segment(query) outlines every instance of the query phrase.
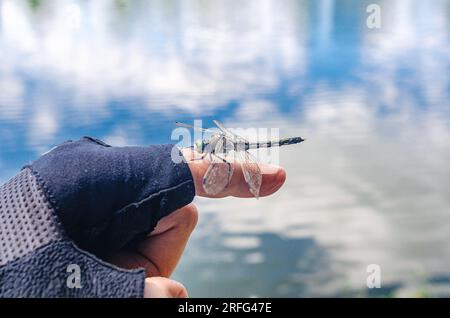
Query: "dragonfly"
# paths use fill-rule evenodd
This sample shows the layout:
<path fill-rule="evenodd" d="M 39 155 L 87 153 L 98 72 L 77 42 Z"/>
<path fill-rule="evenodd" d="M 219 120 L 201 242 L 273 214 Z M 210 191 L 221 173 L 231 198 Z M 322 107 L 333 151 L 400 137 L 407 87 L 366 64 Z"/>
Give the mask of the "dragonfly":
<path fill-rule="evenodd" d="M 203 187 L 205 192 L 210 195 L 219 195 L 229 184 L 233 175 L 235 166 L 234 163 L 236 161 L 241 164 L 243 175 L 251 194 L 258 200 L 262 181 L 262 173 L 260 167 L 260 163 L 256 157 L 249 152 L 250 149 L 254 149 L 283 146 L 297 144 L 306 140 L 300 137 L 285 138 L 273 141 L 257 142 L 251 142 L 226 128 L 218 120 L 212 120 L 219 130 L 205 129 L 197 126 L 176 122 L 177 126 L 201 131 L 205 133 L 211 133 L 211 138 L 207 140 L 200 140 L 196 141 L 193 147 L 196 152 L 200 154 L 200 157 L 192 160 L 208 158 L 210 163 L 206 172 L 203 177 Z M 229 158 L 231 153 L 233 153 L 233 158 Z"/>

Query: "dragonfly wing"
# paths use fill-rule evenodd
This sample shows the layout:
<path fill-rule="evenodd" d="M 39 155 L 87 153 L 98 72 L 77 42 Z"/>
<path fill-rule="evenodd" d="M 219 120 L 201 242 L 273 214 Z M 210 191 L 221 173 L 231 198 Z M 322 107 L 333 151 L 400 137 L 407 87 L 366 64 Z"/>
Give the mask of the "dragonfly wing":
<path fill-rule="evenodd" d="M 217 131 L 211 129 L 207 129 L 196 126 L 191 125 L 179 122 L 176 122 L 175 124 L 180 127 L 188 128 L 191 129 L 204 132 L 213 133 L 217 133 Z"/>
<path fill-rule="evenodd" d="M 234 142 L 242 144 L 248 143 L 248 140 L 235 133 L 224 127 L 224 125 L 219 122 L 220 121 L 214 120 L 213 121 L 218 128 L 229 138 L 233 140 Z"/>
<path fill-rule="evenodd" d="M 210 195 L 216 195 L 223 191 L 229 184 L 234 171 L 234 165 L 226 160 L 226 153 L 224 152 L 225 142 L 225 138 L 221 138 L 221 139 L 217 141 L 214 151 L 214 153 L 210 155 L 211 162 L 204 176 L 203 181 L 203 187 L 206 193 Z"/>
<path fill-rule="evenodd" d="M 241 163 L 242 168 L 245 180 L 249 187 L 249 191 L 257 198 L 259 198 L 259 194 L 262 182 L 262 174 L 257 160 L 252 154 L 247 151 L 242 150 L 237 152 L 239 160 Z"/>
<path fill-rule="evenodd" d="M 228 134 L 232 135 L 233 134 L 218 121 L 217 120 L 213 120 L 214 124 L 223 132 L 226 134 Z"/>

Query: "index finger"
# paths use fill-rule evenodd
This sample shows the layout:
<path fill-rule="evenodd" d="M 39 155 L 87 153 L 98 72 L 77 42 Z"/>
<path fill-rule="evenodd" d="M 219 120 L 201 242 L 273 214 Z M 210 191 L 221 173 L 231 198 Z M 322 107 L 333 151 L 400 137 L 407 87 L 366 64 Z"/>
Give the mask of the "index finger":
<path fill-rule="evenodd" d="M 210 162 L 204 159 L 200 160 L 192 160 L 193 156 L 195 153 L 191 148 L 184 148 L 181 151 L 187 162 L 191 171 L 194 180 L 196 195 L 213 198 L 221 198 L 229 196 L 244 198 L 250 198 L 254 196 L 249 190 L 248 186 L 245 180 L 241 165 L 237 162 L 232 163 L 234 166 L 234 172 L 230 182 L 226 188 L 220 193 L 216 195 L 210 195 L 205 192 L 203 186 L 203 178 L 209 166 Z M 281 188 L 286 179 L 286 172 L 282 167 L 259 163 L 262 174 L 262 182 L 260 192 L 260 197 L 271 195 Z"/>

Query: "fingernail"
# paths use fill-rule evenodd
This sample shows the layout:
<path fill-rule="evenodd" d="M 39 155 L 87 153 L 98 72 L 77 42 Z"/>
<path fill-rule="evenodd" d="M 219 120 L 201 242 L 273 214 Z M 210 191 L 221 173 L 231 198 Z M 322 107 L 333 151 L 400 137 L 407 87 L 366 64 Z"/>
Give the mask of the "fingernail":
<path fill-rule="evenodd" d="M 281 168 L 282 169 L 283 169 L 282 167 L 274 165 L 270 165 L 266 164 L 268 165 L 262 165 L 261 168 L 261 173 L 264 174 L 275 174 L 279 172 Z"/>

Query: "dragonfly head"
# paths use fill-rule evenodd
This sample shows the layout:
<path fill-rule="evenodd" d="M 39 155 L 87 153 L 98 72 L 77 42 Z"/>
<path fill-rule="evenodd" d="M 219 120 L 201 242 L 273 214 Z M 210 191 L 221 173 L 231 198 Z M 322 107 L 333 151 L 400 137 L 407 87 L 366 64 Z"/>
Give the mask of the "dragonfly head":
<path fill-rule="evenodd" d="M 200 153 L 202 153 L 204 148 L 204 141 L 202 140 L 197 140 L 194 144 L 194 150 L 195 150 Z"/>

